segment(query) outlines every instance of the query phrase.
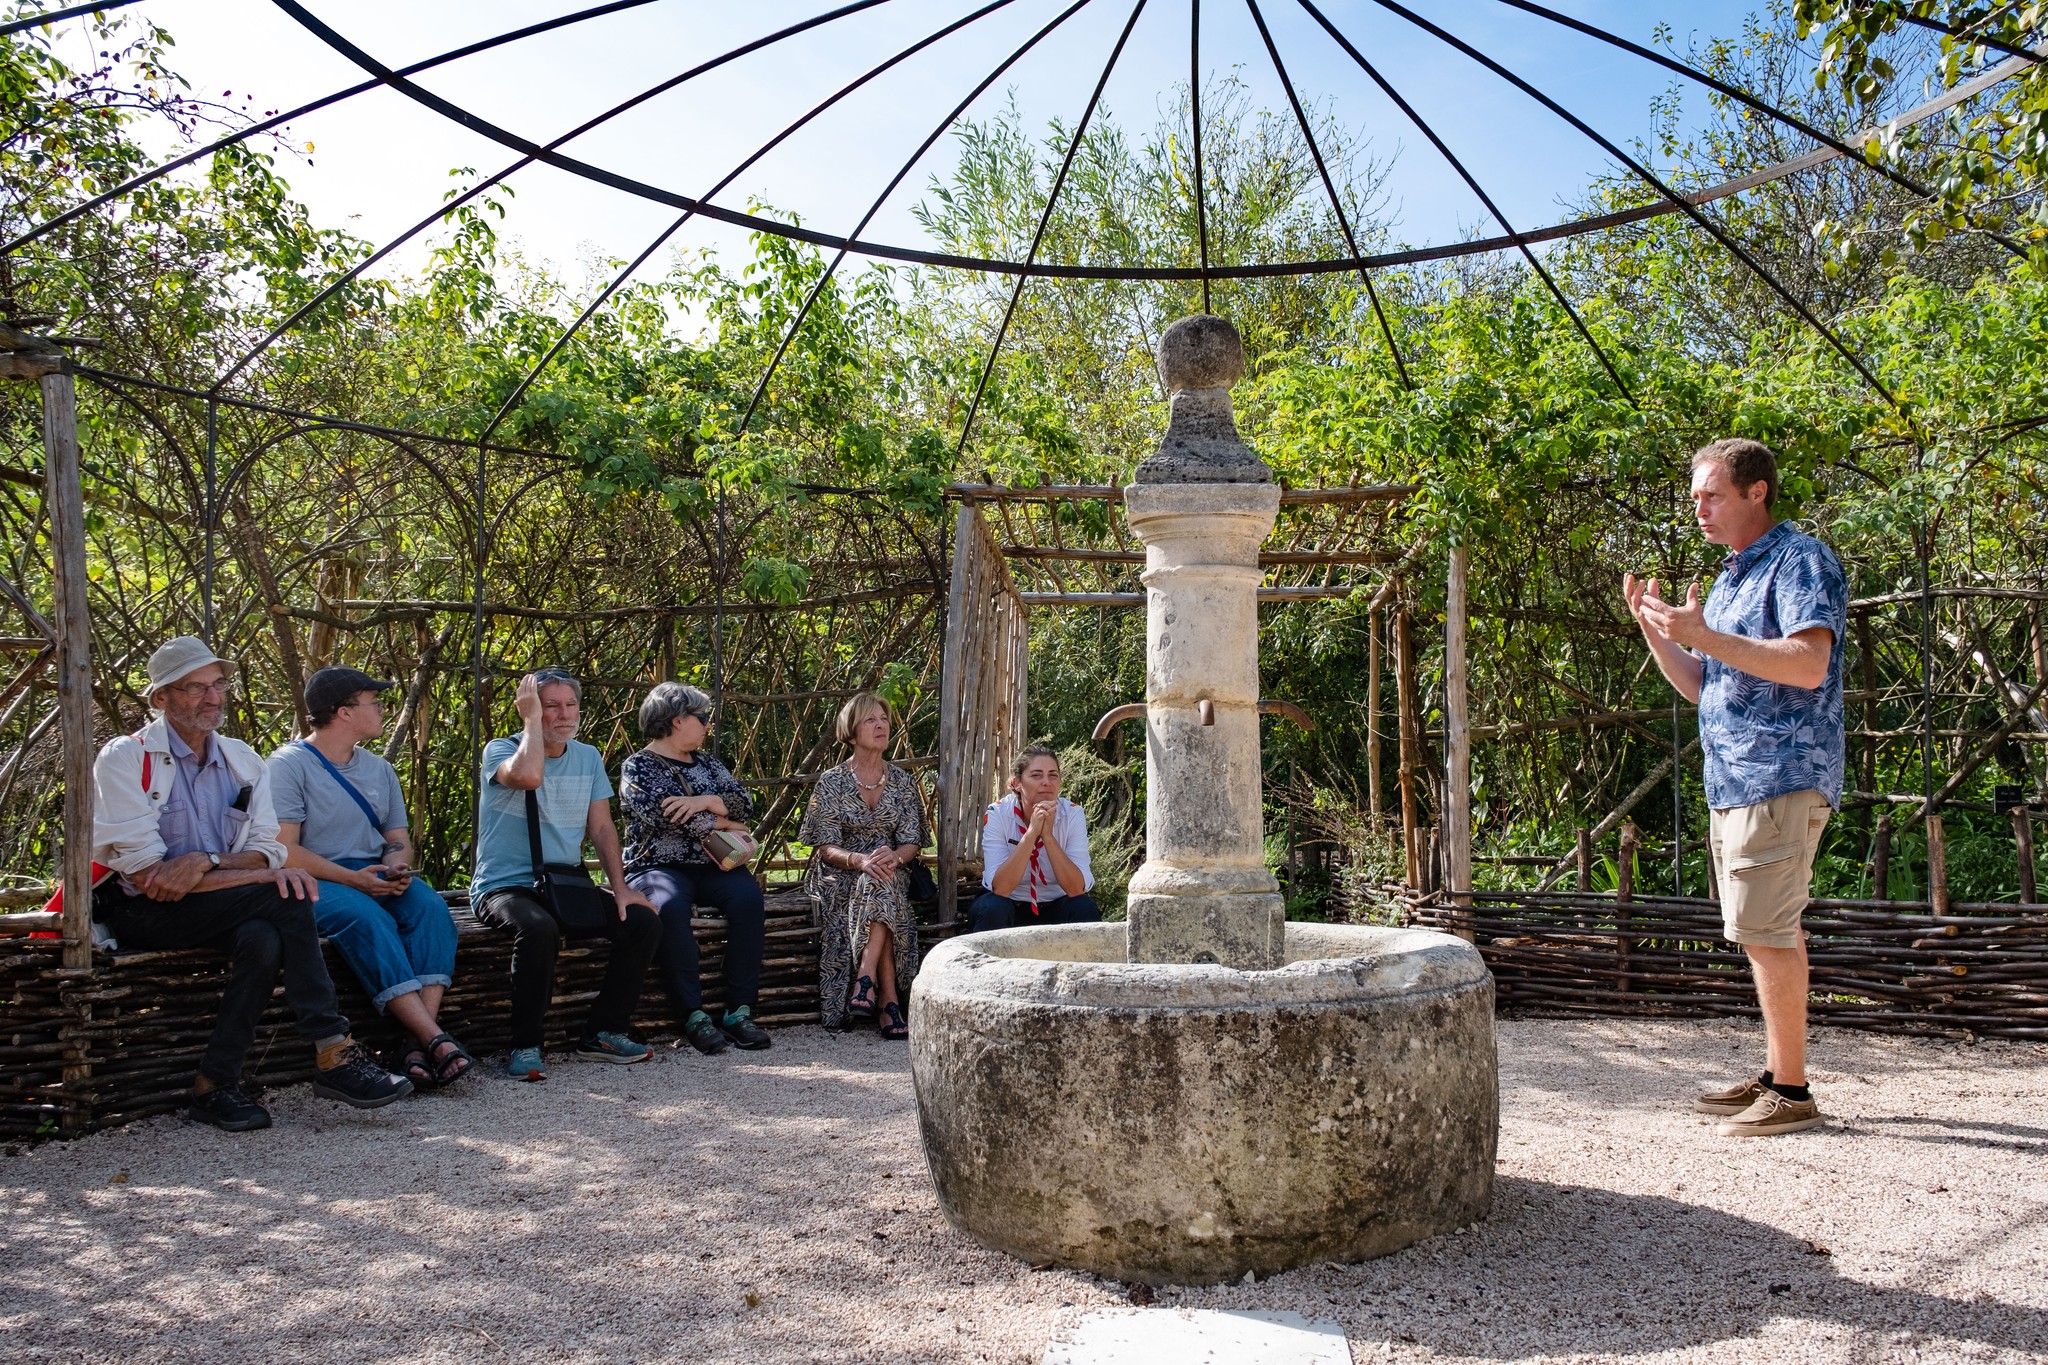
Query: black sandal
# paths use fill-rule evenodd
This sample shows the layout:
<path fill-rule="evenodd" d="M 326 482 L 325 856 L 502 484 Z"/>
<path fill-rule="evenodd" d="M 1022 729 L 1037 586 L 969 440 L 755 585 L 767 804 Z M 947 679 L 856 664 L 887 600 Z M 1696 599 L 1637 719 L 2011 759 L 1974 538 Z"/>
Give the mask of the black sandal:
<path fill-rule="evenodd" d="M 881 1006 L 882 1021 L 879 1031 L 882 1038 L 889 1040 L 907 1040 L 909 1031 L 906 1018 L 898 1003 L 892 1001 Z"/>
<path fill-rule="evenodd" d="M 857 978 L 852 996 L 845 1011 L 849 1017 L 862 1020 L 874 1020 L 877 1016 L 877 1006 L 873 993 L 877 989 L 873 977 L 863 975 Z"/>
<path fill-rule="evenodd" d="M 475 1067 L 475 1058 L 451 1035 L 445 1032 L 438 1035 L 427 1044 L 428 1059 L 433 1065 L 432 1084 L 436 1086 L 447 1086 L 467 1075 Z M 445 1043 L 451 1050 L 435 1062 L 431 1055 Z"/>
<path fill-rule="evenodd" d="M 397 1065 L 389 1068 L 411 1081 L 416 1092 L 434 1088 L 438 1083 L 431 1064 L 431 1056 L 428 1048 L 415 1043 L 408 1046 L 399 1057 Z"/>

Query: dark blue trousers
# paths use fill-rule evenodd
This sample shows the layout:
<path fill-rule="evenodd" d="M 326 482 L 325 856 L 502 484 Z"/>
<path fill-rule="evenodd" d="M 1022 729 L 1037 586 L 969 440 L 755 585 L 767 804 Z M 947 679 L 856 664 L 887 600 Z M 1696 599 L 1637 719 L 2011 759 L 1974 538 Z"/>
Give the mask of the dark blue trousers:
<path fill-rule="evenodd" d="M 627 879 L 656 906 L 664 928 L 655 959 L 655 967 L 682 1019 L 702 1007 L 699 948 L 690 924 L 693 906 L 709 907 L 727 922 L 724 968 L 727 1010 L 756 1006 L 764 951 L 765 917 L 762 891 L 752 872 L 744 866 L 724 872 L 712 865 L 669 864 L 643 869 Z"/>
<path fill-rule="evenodd" d="M 1087 894 L 1061 896 L 1057 899 L 1040 901 L 1035 916 L 1030 899 L 1013 899 L 985 890 L 972 904 L 969 911 L 969 933 L 1039 924 L 1098 922 L 1102 917 L 1096 902 Z"/>

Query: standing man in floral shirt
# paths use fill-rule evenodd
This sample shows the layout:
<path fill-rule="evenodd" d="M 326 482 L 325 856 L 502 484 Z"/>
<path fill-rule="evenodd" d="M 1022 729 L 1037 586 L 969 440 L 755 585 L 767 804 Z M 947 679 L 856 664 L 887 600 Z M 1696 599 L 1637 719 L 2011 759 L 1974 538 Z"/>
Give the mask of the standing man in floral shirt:
<path fill-rule="evenodd" d="M 1841 796 L 1845 760 L 1843 660 L 1848 589 L 1840 563 L 1826 546 L 1772 516 L 1779 480 L 1774 454 L 1758 441 L 1728 438 L 1701 449 L 1692 459 L 1694 515 L 1705 539 L 1731 550 L 1704 606 L 1693 584 L 1681 604 L 1664 600 L 1656 580 L 1624 575 L 1625 600 L 1663 674 L 1682 695 L 1698 704 L 1714 864 L 1728 940 L 1742 945 L 1752 964 L 1767 1035 L 1766 1067 L 1759 1077 L 1698 1098 L 1697 1111 L 1728 1116 L 1716 1129 L 1723 1136 L 1769 1136 L 1816 1127 L 1822 1117 L 1807 1085 L 1805 1052 L 1809 971 L 1802 924 L 1819 839 Z"/>

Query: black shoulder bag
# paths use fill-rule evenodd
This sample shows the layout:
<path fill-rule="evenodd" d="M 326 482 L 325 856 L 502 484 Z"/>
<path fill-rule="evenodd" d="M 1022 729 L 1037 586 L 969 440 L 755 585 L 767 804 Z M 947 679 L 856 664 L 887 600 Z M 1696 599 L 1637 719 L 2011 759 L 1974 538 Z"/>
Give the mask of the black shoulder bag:
<path fill-rule="evenodd" d="M 582 864 L 550 864 L 543 861 L 537 791 L 529 788 L 524 795 L 530 853 L 534 874 L 533 888 L 537 896 L 552 912 L 564 929 L 585 934 L 600 933 L 618 917 L 615 899 L 596 885 Z"/>

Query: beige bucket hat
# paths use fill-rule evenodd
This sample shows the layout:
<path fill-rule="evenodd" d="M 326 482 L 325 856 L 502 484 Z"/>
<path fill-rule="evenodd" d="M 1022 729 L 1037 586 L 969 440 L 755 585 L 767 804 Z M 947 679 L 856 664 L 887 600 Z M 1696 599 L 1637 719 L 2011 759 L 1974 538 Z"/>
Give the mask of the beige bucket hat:
<path fill-rule="evenodd" d="M 152 697 L 162 688 L 172 685 L 197 670 L 211 664 L 220 664 L 229 677 L 237 673 L 237 666 L 231 661 L 219 657 L 202 641 L 192 636 L 178 636 L 164 643 L 150 656 L 145 696 Z"/>

